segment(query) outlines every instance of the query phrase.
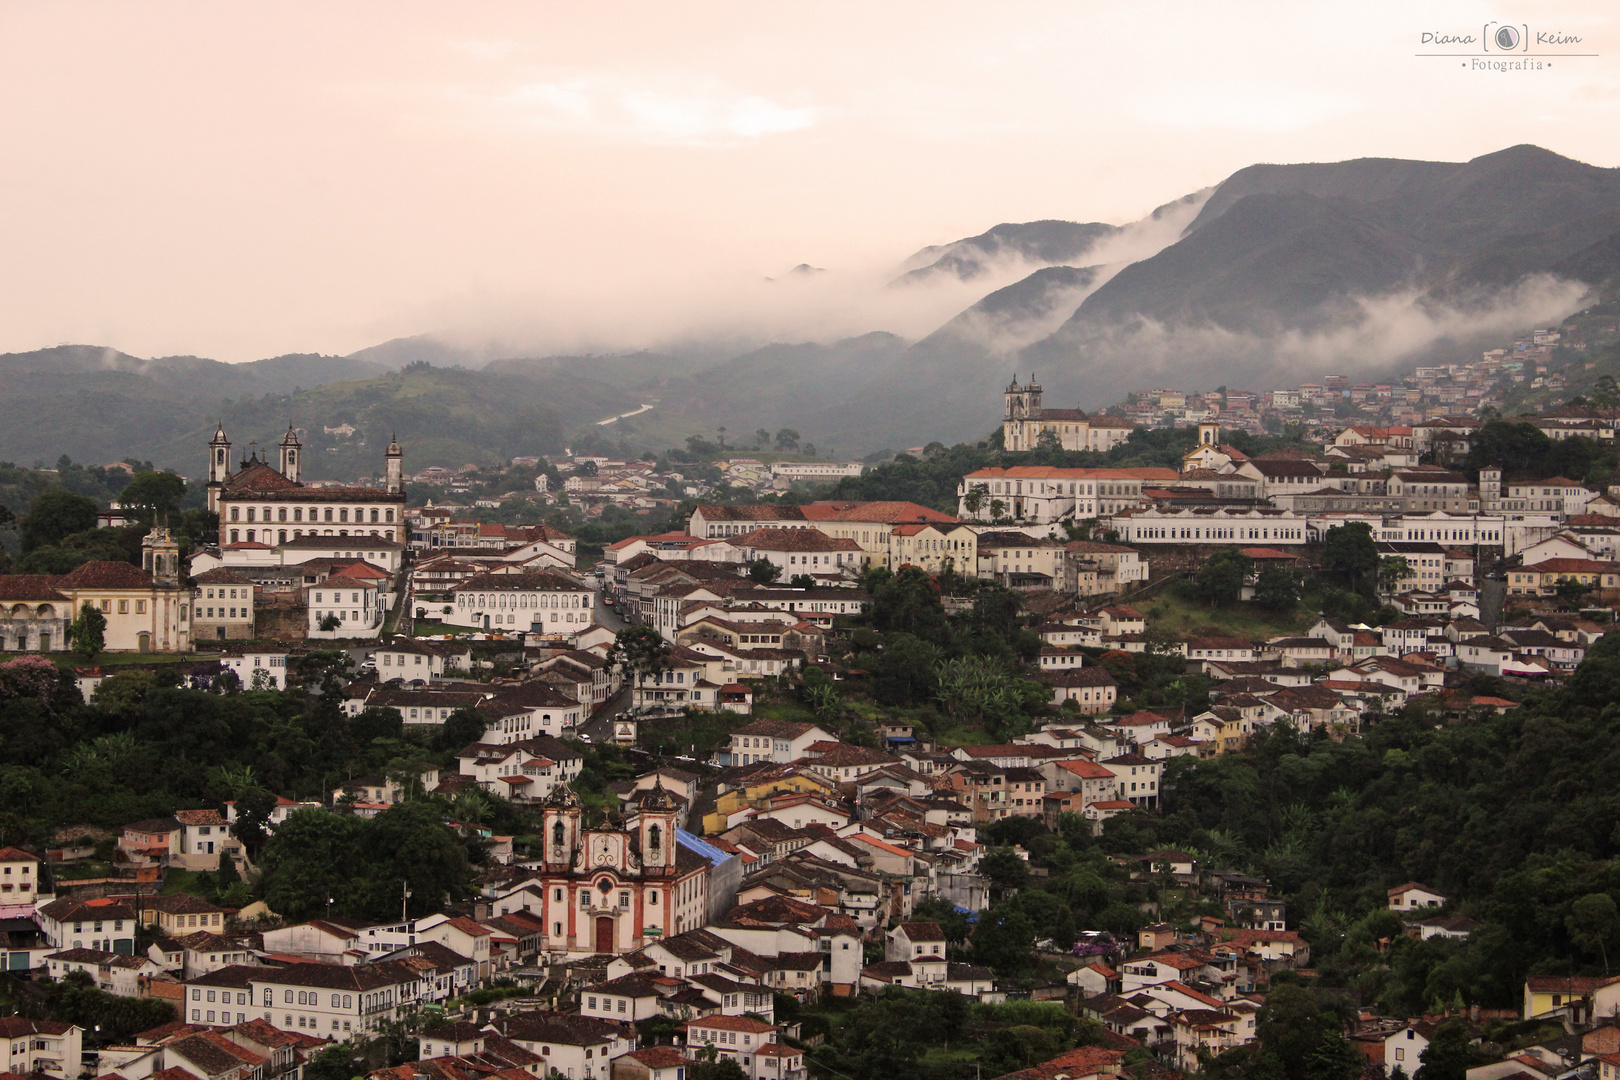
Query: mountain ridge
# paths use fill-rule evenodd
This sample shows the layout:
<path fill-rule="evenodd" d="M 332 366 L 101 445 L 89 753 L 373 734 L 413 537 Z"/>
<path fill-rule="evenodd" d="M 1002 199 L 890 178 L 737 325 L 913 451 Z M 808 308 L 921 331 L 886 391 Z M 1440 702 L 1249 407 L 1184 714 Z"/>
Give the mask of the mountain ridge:
<path fill-rule="evenodd" d="M 981 436 L 995 426 L 1006 369 L 1039 370 L 1053 405 L 1105 406 L 1159 378 L 1210 385 L 1302 377 L 1327 368 L 1379 373 L 1417 358 L 1461 358 L 1507 328 L 1556 320 L 1588 291 L 1612 290 L 1620 275 L 1620 173 L 1523 144 L 1455 163 L 1368 157 L 1335 163 L 1254 164 L 1123 226 L 1049 219 L 997 225 L 978 235 L 923 248 L 900 264 L 898 282 L 937 277 L 981 286 L 971 302 L 915 342 L 881 330 L 836 340 L 675 347 L 605 356 L 534 355 L 493 342 L 470 347 L 433 333 L 392 339 L 342 357 L 295 353 L 237 365 L 189 356 L 144 358 L 97 346 L 65 346 L 0 356 L 0 459 L 147 457 L 185 468 L 198 431 L 233 410 L 258 425 L 406 422 L 435 464 L 476 453 L 480 430 L 488 433 L 489 453 L 585 438 L 600 446 L 663 449 L 693 435 L 792 427 L 819 446 L 845 454 Z M 349 447 L 321 448 L 322 463 L 347 467 Z M 432 392 L 455 404 L 439 412 L 407 399 Z M 530 439 L 506 425 L 514 410 L 538 433 Z M 603 424 L 646 403 L 654 409 Z M 1008 283 L 1005 271 L 1014 265 L 1027 271 Z"/>

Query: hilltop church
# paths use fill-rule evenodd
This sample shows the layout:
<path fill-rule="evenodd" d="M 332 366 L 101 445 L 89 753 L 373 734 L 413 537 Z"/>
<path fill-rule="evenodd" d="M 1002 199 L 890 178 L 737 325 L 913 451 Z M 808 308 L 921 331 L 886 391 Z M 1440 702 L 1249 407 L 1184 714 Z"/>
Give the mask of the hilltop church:
<path fill-rule="evenodd" d="M 1045 409 L 1042 404 L 1042 388 L 1032 375 L 1028 384 L 1020 385 L 1016 373 L 1005 392 L 1006 404 L 1003 423 L 1004 448 L 1009 451 L 1037 450 L 1042 434 L 1051 433 L 1063 450 L 1105 451 L 1126 442 L 1134 426 L 1128 419 L 1088 415 L 1080 409 Z"/>
<path fill-rule="evenodd" d="M 237 470 L 231 471 L 231 444 L 221 422 L 209 444 L 208 508 L 219 514 L 219 546 L 248 543 L 276 546 L 303 536 L 373 536 L 403 545 L 406 541 L 402 451 L 396 439 L 385 450 L 385 487 L 310 487 L 300 482 L 303 447 L 291 425 L 279 446 L 279 468 L 272 467 L 256 450 L 243 460 Z"/>

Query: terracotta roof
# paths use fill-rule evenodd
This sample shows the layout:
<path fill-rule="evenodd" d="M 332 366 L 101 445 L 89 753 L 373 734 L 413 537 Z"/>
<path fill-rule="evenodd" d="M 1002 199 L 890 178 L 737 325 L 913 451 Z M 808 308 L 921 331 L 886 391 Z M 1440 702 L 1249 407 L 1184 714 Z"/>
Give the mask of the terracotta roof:
<path fill-rule="evenodd" d="M 673 1046 L 659 1045 L 632 1051 L 627 1056 L 633 1060 L 651 1069 L 675 1067 L 682 1067 L 687 1064 L 686 1059 L 680 1051 Z"/>
<path fill-rule="evenodd" d="M 96 560 L 87 563 L 55 581 L 58 587 L 68 589 L 100 588 L 109 589 L 150 589 L 154 583 L 151 575 L 139 567 L 123 562 Z"/>
<path fill-rule="evenodd" d="M 717 521 L 806 520 L 799 506 L 776 504 L 753 504 L 733 505 L 701 504 L 696 509 L 706 520 Z"/>
<path fill-rule="evenodd" d="M 548 572 L 528 572 L 517 574 L 481 574 L 452 587 L 451 592 L 487 591 L 492 592 L 534 591 L 558 591 L 581 592 L 589 591 L 586 586 L 562 575 Z"/>
<path fill-rule="evenodd" d="M 896 501 L 849 502 L 819 501 L 800 508 L 806 520 L 877 522 L 889 524 L 923 521 L 927 522 L 954 523 L 959 520 L 955 517 L 913 502 Z"/>
<path fill-rule="evenodd" d="M 16 574 L 18 575 L 0 575 L 0 600 L 9 601 L 68 601 L 68 597 L 56 589 L 55 583 L 61 578 L 49 575 Z"/>
<path fill-rule="evenodd" d="M 831 537 L 815 529 L 791 528 L 760 528 L 741 535 L 728 538 L 726 542 L 734 546 L 755 548 L 771 551 L 809 551 L 813 552 L 832 551 L 860 551 L 860 545 L 852 539 Z"/>

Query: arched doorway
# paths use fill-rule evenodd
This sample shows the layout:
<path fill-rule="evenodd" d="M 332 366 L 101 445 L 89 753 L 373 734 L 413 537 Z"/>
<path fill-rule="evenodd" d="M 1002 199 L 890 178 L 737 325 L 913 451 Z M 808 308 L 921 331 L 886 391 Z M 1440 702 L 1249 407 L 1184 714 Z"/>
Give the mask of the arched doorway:
<path fill-rule="evenodd" d="M 614 920 L 609 917 L 600 917 L 596 919 L 595 948 L 596 953 L 605 954 L 613 952 L 614 926 Z"/>
<path fill-rule="evenodd" d="M 145 632 L 140 632 L 137 636 L 137 651 L 140 653 L 147 653 L 151 651 L 151 637 L 149 633 Z"/>

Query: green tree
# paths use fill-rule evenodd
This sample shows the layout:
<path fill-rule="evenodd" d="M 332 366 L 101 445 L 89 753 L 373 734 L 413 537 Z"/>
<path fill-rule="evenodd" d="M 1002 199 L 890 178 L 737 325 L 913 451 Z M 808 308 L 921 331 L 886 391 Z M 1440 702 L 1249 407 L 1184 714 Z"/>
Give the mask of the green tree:
<path fill-rule="evenodd" d="M 28 511 L 18 522 L 18 533 L 22 552 L 26 554 L 37 548 L 59 544 L 65 537 L 96 528 L 99 505 L 90 498 L 59 488 L 48 488 L 35 497 Z"/>
<path fill-rule="evenodd" d="M 1572 942 L 1588 953 L 1596 951 L 1601 955 L 1605 976 L 1608 974 L 1607 944 L 1613 940 L 1616 930 L 1620 928 L 1620 913 L 1613 898 L 1607 893 L 1590 893 L 1574 901 L 1570 915 L 1565 917 L 1565 925 Z"/>
<path fill-rule="evenodd" d="M 1033 962 L 1034 927 L 1026 916 L 1005 906 L 983 912 L 972 936 L 972 953 L 975 962 L 992 968 L 998 976 L 1005 978 L 1017 978 L 1029 971 Z"/>
<path fill-rule="evenodd" d="M 631 626 L 618 632 L 609 655 L 609 663 L 619 669 L 632 683 L 657 677 L 667 668 L 671 645 L 656 630 L 647 626 Z"/>
<path fill-rule="evenodd" d="M 82 604 L 81 609 L 69 628 L 73 650 L 83 656 L 88 661 L 92 660 L 104 650 L 107 619 L 93 602 L 87 601 Z"/>
<path fill-rule="evenodd" d="M 464 707 L 453 711 L 443 725 L 434 740 L 435 748 L 441 751 L 458 751 L 479 740 L 485 732 L 487 725 L 484 715 L 472 707 Z"/>
<path fill-rule="evenodd" d="M 780 567 L 766 558 L 758 558 L 749 562 L 747 572 L 749 579 L 759 584 L 771 584 L 775 582 L 781 577 L 782 571 Z"/>
<path fill-rule="evenodd" d="M 1031 1025 L 1013 1025 L 996 1031 L 983 1046 L 979 1060 L 982 1075 L 1001 1076 L 1024 1069 L 1055 1057 L 1065 1049 L 1047 1029 Z"/>
<path fill-rule="evenodd" d="M 295 810 L 276 829 L 261 853 L 261 892 L 269 907 L 284 918 L 299 921 L 327 913 L 327 900 L 333 901 L 333 914 L 362 915 L 370 898 L 363 893 L 371 884 L 363 876 L 365 818 L 313 809 Z"/>
<path fill-rule="evenodd" d="M 1421 1065 L 1412 1080 L 1465 1080 L 1467 1069 L 1492 1061 L 1492 1056 L 1481 1051 L 1475 1045 L 1477 1041 L 1460 1019 L 1452 1018 L 1441 1024 L 1430 1043 L 1420 1056 Z"/>
<path fill-rule="evenodd" d="M 242 879 L 233 857 L 227 853 L 221 848 L 218 861 L 214 876 L 216 892 L 222 896 L 232 885 L 241 883 Z"/>
<path fill-rule="evenodd" d="M 1380 583 L 1384 588 L 1392 590 L 1413 573 L 1409 562 L 1404 556 L 1394 555 L 1380 558 L 1378 566 L 1378 574 Z"/>
<path fill-rule="evenodd" d="M 815 588 L 817 584 L 813 576 L 806 574 L 796 574 L 789 580 L 788 585 L 790 588 L 801 589 Z"/>
<path fill-rule="evenodd" d="M 714 1059 L 701 1059 L 690 1066 L 687 1074 L 693 1080 L 748 1080 L 748 1074 L 733 1057 L 720 1057 L 716 1055 Z"/>
<path fill-rule="evenodd" d="M 799 447 L 801 436 L 797 430 L 790 428 L 784 428 L 777 431 L 775 437 L 775 442 L 778 449 L 785 452 L 796 451 Z"/>
<path fill-rule="evenodd" d="M 1027 886 L 1029 879 L 1028 863 L 1011 850 L 999 849 L 988 853 L 980 860 L 979 871 L 988 881 L 998 896 L 1006 896 Z"/>
<path fill-rule="evenodd" d="M 303 1069 L 304 1080 L 350 1080 L 366 1071 L 365 1067 L 356 1063 L 353 1047 L 347 1043 L 341 1043 L 318 1050 L 310 1056 Z"/>
<path fill-rule="evenodd" d="M 1364 522 L 1352 522 L 1328 530 L 1324 541 L 1322 557 L 1324 569 L 1343 580 L 1351 589 L 1358 589 L 1379 567 L 1379 556 L 1370 525 Z"/>
<path fill-rule="evenodd" d="M 1285 1077 L 1303 1077 L 1306 1073 L 1306 1061 L 1323 1040 L 1323 1018 L 1314 995 L 1302 986 L 1286 984 L 1274 987 L 1257 1015 L 1256 1032 L 1259 1052 L 1275 1055 Z"/>
<path fill-rule="evenodd" d="M 1227 547 L 1215 553 L 1197 571 L 1195 578 L 1200 594 L 1209 599 L 1212 606 L 1236 601 L 1253 568 L 1253 560 L 1236 548 Z"/>
<path fill-rule="evenodd" d="M 143 518 L 150 520 L 178 516 L 186 490 L 184 479 L 174 473 L 167 471 L 144 471 L 136 474 L 130 482 L 119 494 L 120 505 L 126 509 L 140 511 Z"/>
<path fill-rule="evenodd" d="M 872 624 L 879 631 L 905 633 L 942 646 L 950 639 L 950 628 L 945 616 L 937 585 L 927 572 L 916 566 L 907 566 L 880 582 L 872 592 Z"/>
<path fill-rule="evenodd" d="M 1555 585 L 1555 593 L 1562 607 L 1570 609 L 1579 609 L 1591 591 L 1592 586 L 1576 578 L 1565 576 L 1560 576 Z"/>
<path fill-rule="evenodd" d="M 819 680 L 813 682 L 807 678 L 803 690 L 804 701 L 822 722 L 829 722 L 836 718 L 842 708 L 842 700 L 835 685 L 823 675 Z"/>
<path fill-rule="evenodd" d="M 989 489 L 987 484 L 978 483 L 971 486 L 963 498 L 962 504 L 968 515 L 976 518 L 984 504 Z"/>
<path fill-rule="evenodd" d="M 1268 561 L 1267 565 L 1258 573 L 1253 601 L 1260 606 L 1276 612 L 1291 612 L 1298 607 L 1301 597 L 1301 582 L 1299 574 L 1290 568 Z"/>

